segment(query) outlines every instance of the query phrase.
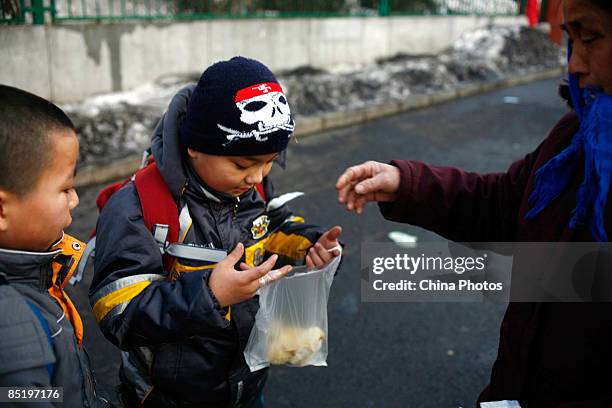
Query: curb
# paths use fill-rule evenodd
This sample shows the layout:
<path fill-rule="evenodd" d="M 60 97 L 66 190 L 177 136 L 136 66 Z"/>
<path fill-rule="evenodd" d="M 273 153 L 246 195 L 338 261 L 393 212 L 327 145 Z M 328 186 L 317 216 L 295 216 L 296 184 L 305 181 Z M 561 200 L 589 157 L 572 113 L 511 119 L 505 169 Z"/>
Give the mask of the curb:
<path fill-rule="evenodd" d="M 469 84 L 453 90 L 446 90 L 428 94 L 417 94 L 411 95 L 404 101 L 394 102 L 346 111 L 337 111 L 309 117 L 300 117 L 293 135 L 300 137 L 315 134 L 323 131 L 355 125 L 409 111 L 428 107 L 462 98 L 506 88 L 552 78 L 564 75 L 566 71 L 565 66 L 553 69 L 514 76 L 480 84 Z M 140 166 L 142 158 L 142 154 L 135 154 L 105 165 L 91 165 L 80 168 L 75 180 L 75 186 L 80 187 L 102 183 L 131 176 Z"/>

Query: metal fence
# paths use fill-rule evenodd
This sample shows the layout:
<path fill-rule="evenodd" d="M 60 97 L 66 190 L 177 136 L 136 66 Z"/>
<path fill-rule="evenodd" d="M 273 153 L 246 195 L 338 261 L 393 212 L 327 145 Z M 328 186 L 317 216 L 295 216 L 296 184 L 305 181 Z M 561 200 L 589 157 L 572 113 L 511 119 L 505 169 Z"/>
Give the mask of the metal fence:
<path fill-rule="evenodd" d="M 78 21 L 149 20 L 185 20 L 231 18 L 272 18 L 305 17 L 362 16 L 417 15 L 513 15 L 518 14 L 521 1 L 516 0 L 311 0 L 307 1 L 299 0 L 0 0 L 0 23 L 17 24 L 39 24 Z"/>

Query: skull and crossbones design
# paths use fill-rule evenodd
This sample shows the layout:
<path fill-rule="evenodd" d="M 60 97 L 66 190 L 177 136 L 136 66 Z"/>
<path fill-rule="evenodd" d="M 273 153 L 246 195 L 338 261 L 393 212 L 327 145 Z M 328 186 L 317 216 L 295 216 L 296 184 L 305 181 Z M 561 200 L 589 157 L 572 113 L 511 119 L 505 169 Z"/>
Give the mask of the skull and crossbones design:
<path fill-rule="evenodd" d="M 227 133 L 227 142 L 222 145 L 226 146 L 230 145 L 233 141 L 242 139 L 253 138 L 258 142 L 262 142 L 268 140 L 267 135 L 278 130 L 284 130 L 290 132 L 294 131 L 294 124 L 292 120 L 289 105 L 280 85 L 276 83 L 260 83 L 243 89 L 237 92 L 234 101 L 240 113 L 240 121 L 248 125 L 255 126 L 258 128 L 246 132 L 235 130 L 217 123 L 217 127 Z"/>

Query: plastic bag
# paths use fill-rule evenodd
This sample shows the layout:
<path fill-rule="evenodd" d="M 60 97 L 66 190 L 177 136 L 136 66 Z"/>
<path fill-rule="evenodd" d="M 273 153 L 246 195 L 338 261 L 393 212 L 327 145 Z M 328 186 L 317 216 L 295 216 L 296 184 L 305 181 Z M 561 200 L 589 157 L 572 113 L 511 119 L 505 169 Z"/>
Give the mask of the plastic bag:
<path fill-rule="evenodd" d="M 328 342 L 327 306 L 331 284 L 342 255 L 333 258 L 323 269 L 307 271 L 305 267 L 295 267 L 291 274 L 260 289 L 259 294 L 260 307 L 244 353 L 245 359 L 252 372 L 267 367 L 271 364 L 282 364 L 300 367 L 309 365 L 327 366 Z"/>

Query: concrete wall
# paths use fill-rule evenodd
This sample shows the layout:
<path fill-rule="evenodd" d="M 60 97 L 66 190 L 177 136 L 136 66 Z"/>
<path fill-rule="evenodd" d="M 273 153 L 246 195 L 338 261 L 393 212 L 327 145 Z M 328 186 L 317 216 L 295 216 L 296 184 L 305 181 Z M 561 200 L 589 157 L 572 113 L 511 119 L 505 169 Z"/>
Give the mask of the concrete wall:
<path fill-rule="evenodd" d="M 213 62 L 236 55 L 243 55 L 259 59 L 274 70 L 294 68 L 307 65 L 323 68 L 345 63 L 366 63 L 380 57 L 391 56 L 400 52 L 413 54 L 438 52 L 447 47 L 465 31 L 491 24 L 515 24 L 524 20 L 520 17 L 475 17 L 471 16 L 431 17 L 411 17 L 301 19 L 229 20 L 159 23 L 84 24 L 49 26 L 0 26 L 0 82 L 26 89 L 61 103 L 76 101 L 95 94 L 127 90 L 167 75 L 200 72 Z"/>

